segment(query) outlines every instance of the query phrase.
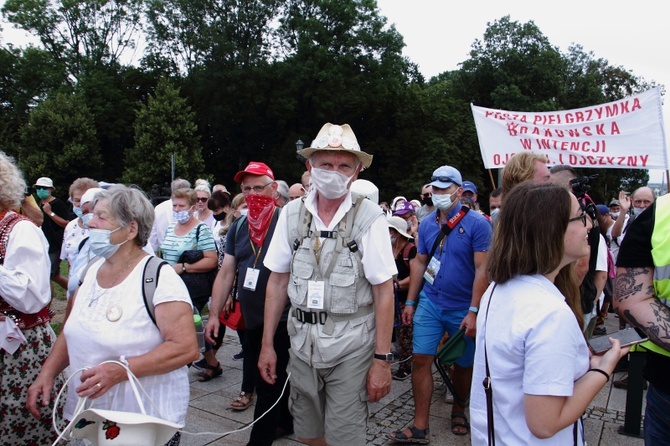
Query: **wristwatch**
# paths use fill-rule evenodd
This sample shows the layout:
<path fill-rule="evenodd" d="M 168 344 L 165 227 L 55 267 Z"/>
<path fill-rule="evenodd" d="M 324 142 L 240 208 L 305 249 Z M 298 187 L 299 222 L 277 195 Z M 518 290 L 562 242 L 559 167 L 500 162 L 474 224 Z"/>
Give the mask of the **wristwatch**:
<path fill-rule="evenodd" d="M 474 306 L 470 306 L 472 307 L 469 307 L 469 311 L 474 313 L 477 314 L 479 310 L 479 308 Z"/>
<path fill-rule="evenodd" d="M 394 355 L 393 353 L 379 354 L 375 353 L 373 358 L 380 360 L 390 363 L 394 362 Z"/>
<path fill-rule="evenodd" d="M 49 217 L 54 217 L 56 215 L 55 212 L 51 212 L 49 215 L 51 216 Z"/>
<path fill-rule="evenodd" d="M 182 272 L 186 272 L 186 269 L 184 261 L 182 264 Z"/>

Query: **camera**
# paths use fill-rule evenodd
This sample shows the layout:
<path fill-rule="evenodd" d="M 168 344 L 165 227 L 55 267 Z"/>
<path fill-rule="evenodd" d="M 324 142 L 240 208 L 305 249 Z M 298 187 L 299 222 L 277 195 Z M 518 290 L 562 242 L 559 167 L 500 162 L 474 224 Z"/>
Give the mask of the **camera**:
<path fill-rule="evenodd" d="M 591 190 L 590 181 L 595 179 L 599 177 L 598 173 L 593 175 L 580 177 L 569 180 L 569 183 L 572 189 L 574 195 L 579 199 L 583 198 L 587 192 Z"/>

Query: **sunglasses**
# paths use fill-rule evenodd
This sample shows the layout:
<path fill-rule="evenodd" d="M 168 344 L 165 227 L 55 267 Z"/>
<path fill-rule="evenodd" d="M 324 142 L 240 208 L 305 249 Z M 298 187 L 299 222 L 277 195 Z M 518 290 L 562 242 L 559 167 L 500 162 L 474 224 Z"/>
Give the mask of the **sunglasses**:
<path fill-rule="evenodd" d="M 43 186 L 42 186 L 35 186 L 35 189 L 38 190 L 46 190 L 50 188 Z"/>
<path fill-rule="evenodd" d="M 199 202 L 204 203 L 208 201 L 208 198 L 204 197 L 199 197 L 198 199 L 197 197 L 197 202 Z"/>

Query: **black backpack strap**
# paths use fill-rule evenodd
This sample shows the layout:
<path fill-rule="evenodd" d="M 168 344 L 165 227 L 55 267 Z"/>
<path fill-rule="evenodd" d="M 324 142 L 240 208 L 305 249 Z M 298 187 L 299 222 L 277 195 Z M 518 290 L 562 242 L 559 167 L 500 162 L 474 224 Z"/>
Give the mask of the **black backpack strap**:
<path fill-rule="evenodd" d="M 155 308 L 153 303 L 153 299 L 157 286 L 160 273 L 160 270 L 164 264 L 166 265 L 169 263 L 158 257 L 154 256 L 150 256 L 145 265 L 142 277 L 142 291 L 143 299 L 147 312 L 153 323 L 157 326 L 155 315 Z"/>

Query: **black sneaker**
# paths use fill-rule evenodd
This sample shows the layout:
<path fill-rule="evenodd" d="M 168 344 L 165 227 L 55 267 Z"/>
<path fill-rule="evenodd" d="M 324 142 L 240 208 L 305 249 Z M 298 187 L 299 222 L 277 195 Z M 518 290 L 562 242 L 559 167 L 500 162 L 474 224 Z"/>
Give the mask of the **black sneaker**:
<path fill-rule="evenodd" d="M 232 358 L 234 361 L 238 361 L 243 359 L 244 357 L 244 353 L 242 349 L 239 353 L 232 355 Z"/>
<path fill-rule="evenodd" d="M 607 331 L 605 326 L 603 325 L 602 325 L 595 327 L 593 330 L 593 336 L 602 336 L 607 334 Z"/>
<path fill-rule="evenodd" d="M 411 377 L 411 372 L 406 371 L 402 370 L 398 370 L 392 375 L 392 379 L 402 381 L 407 379 L 407 378 Z"/>

